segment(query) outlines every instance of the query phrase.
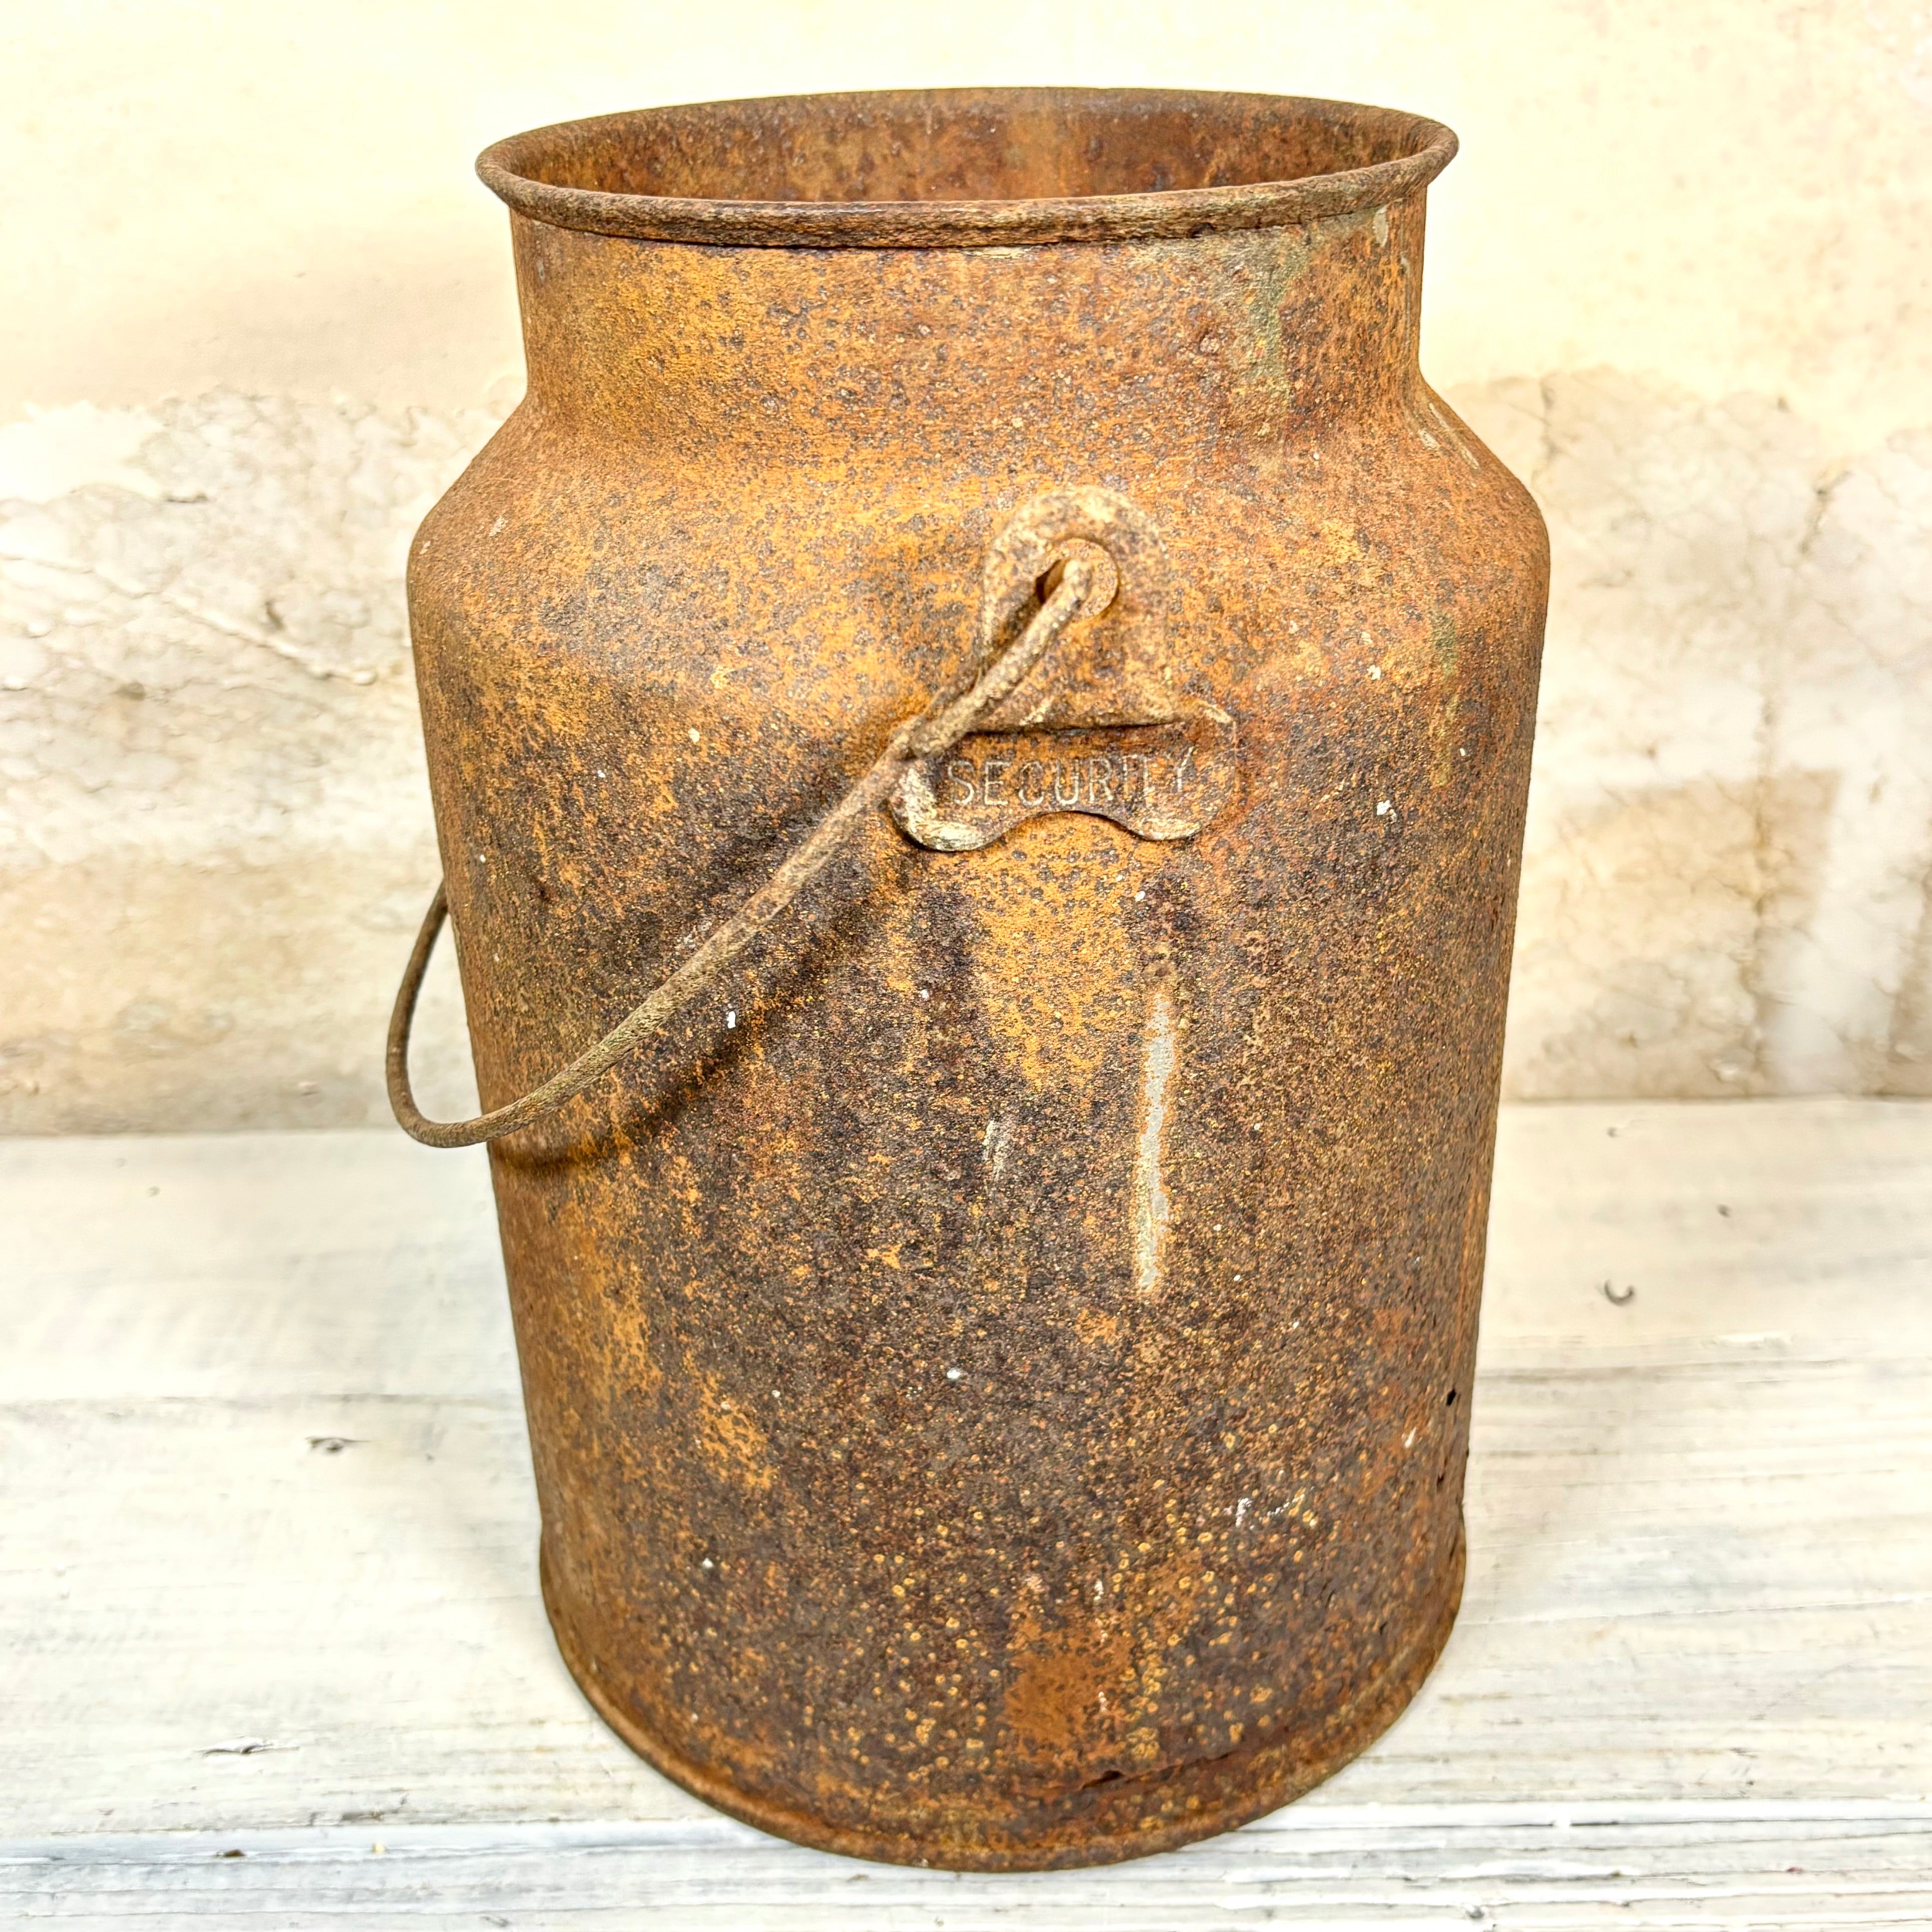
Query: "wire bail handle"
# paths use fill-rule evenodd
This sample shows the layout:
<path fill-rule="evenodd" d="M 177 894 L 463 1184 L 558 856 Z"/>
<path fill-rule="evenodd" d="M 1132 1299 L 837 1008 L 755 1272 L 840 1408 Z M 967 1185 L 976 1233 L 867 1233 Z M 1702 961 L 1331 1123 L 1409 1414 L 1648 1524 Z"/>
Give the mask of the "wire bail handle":
<path fill-rule="evenodd" d="M 538 1087 L 509 1103 L 464 1120 L 434 1121 L 417 1106 L 409 1074 L 409 1049 L 413 1019 L 430 961 L 448 913 L 446 881 L 439 881 L 404 969 L 391 1017 L 385 1061 L 388 1098 L 398 1122 L 415 1141 L 452 1149 L 492 1141 L 548 1117 L 640 1046 L 700 994 L 836 856 L 862 820 L 884 804 L 913 762 L 948 750 L 976 729 L 1049 718 L 1065 689 L 1048 656 L 1073 623 L 1101 616 L 1122 599 L 1127 618 L 1157 619 L 1158 613 L 1132 599 L 1154 573 L 1122 568 L 1156 561 L 1160 543 L 1150 526 L 1124 496 L 1094 485 L 1042 491 L 1019 508 L 1003 526 L 987 552 L 976 650 L 968 667 L 940 688 L 921 713 L 894 729 L 879 756 L 763 885 L 602 1038 Z M 1000 641 L 1034 598 L 1038 605 L 1010 644 Z M 1136 666 L 1130 660 L 1119 671 L 1132 682 Z"/>

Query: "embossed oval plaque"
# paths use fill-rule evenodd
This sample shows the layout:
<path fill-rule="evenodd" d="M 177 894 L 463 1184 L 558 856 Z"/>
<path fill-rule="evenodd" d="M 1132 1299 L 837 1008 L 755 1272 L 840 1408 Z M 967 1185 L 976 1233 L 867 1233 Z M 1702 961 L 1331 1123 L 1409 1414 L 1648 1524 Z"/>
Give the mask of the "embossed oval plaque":
<path fill-rule="evenodd" d="M 1218 710 L 1204 707 L 1188 716 L 1157 722 L 970 734 L 948 752 L 910 765 L 889 800 L 893 818 L 910 838 L 930 849 L 957 852 L 982 848 L 1027 819 L 1062 812 L 1085 813 L 1108 818 L 1142 838 L 1172 841 L 1198 832 L 1233 800 L 1238 783 L 1234 721 Z"/>

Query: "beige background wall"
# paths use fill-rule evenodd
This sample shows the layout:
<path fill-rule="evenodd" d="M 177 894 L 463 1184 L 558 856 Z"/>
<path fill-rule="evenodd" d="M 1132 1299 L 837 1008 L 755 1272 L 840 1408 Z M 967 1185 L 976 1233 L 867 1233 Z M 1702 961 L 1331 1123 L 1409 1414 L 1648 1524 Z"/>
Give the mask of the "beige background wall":
<path fill-rule="evenodd" d="M 0 177 L 9 183 L 0 266 L 0 1128 L 18 1132 L 376 1120 L 379 1038 L 393 976 L 434 871 L 399 598 L 400 562 L 412 524 L 519 392 L 504 217 L 469 171 L 487 140 L 547 119 L 663 100 L 812 88 L 1055 80 L 1322 92 L 1415 107 L 1458 128 L 1465 152 L 1432 195 L 1425 368 L 1537 491 L 1552 524 L 1557 575 L 1510 1047 L 1509 1084 L 1521 1096 L 1932 1089 L 1932 8 L 1914 0 L 1216 5 L 639 4 L 317 0 L 308 8 L 0 0 Z M 448 989 L 431 1021 L 430 1091 L 460 1093 L 460 1037 Z"/>

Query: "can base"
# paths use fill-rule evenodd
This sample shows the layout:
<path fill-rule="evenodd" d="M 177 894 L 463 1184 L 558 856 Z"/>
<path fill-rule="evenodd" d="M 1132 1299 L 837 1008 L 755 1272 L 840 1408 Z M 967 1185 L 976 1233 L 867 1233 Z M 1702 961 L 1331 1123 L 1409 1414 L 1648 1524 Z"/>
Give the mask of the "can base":
<path fill-rule="evenodd" d="M 1080 1794 L 1084 1808 L 1076 1810 L 1068 1799 L 988 1804 L 968 1822 L 955 1807 L 936 1814 L 930 1834 L 839 1825 L 773 1797 L 742 1790 L 672 1749 L 614 1702 L 576 1646 L 554 1592 L 547 1552 L 539 1560 L 544 1601 L 562 1659 L 587 1700 L 620 1738 L 670 1780 L 722 1813 L 806 1847 L 872 1861 L 958 1871 L 1009 1872 L 1102 1865 L 1160 1852 L 1236 1828 L 1304 1795 L 1358 1755 L 1400 1716 L 1440 1657 L 1460 1605 L 1465 1570 L 1465 1548 L 1460 1538 L 1438 1610 L 1358 1695 L 1310 1736 L 1264 1738 L 1232 1752 Z"/>

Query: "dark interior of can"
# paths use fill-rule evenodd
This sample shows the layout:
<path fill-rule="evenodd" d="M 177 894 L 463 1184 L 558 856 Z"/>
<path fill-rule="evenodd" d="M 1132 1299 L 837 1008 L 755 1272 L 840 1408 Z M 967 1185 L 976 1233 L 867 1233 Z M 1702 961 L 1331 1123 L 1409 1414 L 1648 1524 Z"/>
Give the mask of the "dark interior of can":
<path fill-rule="evenodd" d="M 1115 196 L 1287 182 L 1352 170 L 1418 153 L 1435 129 L 1405 113 L 1345 104 L 1258 94 L 1046 88 L 788 97 L 648 110 L 543 130 L 515 142 L 514 172 L 551 186 L 622 194 L 770 202 L 892 202 L 1007 201 Z"/>

